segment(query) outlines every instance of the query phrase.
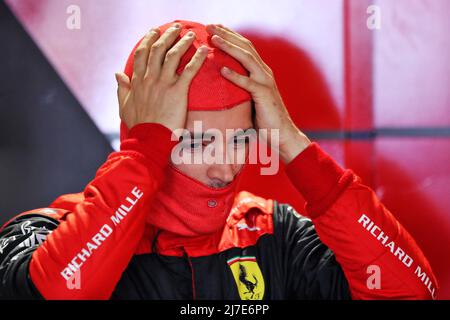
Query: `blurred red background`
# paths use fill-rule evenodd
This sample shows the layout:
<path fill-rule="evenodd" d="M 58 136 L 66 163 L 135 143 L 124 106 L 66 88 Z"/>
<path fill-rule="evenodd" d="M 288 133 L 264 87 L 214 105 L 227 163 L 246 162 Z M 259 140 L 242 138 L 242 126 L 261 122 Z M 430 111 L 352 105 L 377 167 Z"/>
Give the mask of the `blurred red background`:
<path fill-rule="evenodd" d="M 211 1 L 201 1 L 39 0 L 8 0 L 8 5 L 101 131 L 115 144 L 118 136 L 118 118 L 114 72 L 122 69 L 129 52 L 135 43 L 149 28 L 177 19 L 193 20 L 204 23 L 223 23 L 251 39 L 264 60 L 274 71 L 280 91 L 295 122 L 345 167 L 353 169 L 378 195 L 383 202 L 415 238 L 429 259 L 440 284 L 439 299 L 450 298 L 450 92 L 450 37 L 450 0 L 345 0 Z M 247 170 L 241 187 L 259 195 L 291 203 L 301 212 L 304 204 L 302 198 L 286 180 L 283 172 L 276 176 L 258 176 L 259 169 L 255 165 Z M 370 30 L 365 23 L 370 16 L 366 8 L 375 4 L 381 13 L 381 30 Z M 66 27 L 66 21 L 70 15 L 66 10 L 71 5 L 79 6 L 81 16 L 81 28 L 72 30 Z"/>

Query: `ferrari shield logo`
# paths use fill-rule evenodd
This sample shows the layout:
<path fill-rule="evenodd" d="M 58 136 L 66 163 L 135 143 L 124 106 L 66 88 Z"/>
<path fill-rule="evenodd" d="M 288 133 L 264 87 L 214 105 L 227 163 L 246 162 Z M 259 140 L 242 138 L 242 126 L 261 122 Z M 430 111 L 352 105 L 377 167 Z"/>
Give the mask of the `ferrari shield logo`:
<path fill-rule="evenodd" d="M 263 277 L 260 269 L 258 265 L 255 257 L 245 256 L 240 257 L 236 257 L 229 260 L 227 262 L 231 270 L 237 285 L 237 287 L 241 300 L 262 300 L 264 295 L 265 286 Z"/>

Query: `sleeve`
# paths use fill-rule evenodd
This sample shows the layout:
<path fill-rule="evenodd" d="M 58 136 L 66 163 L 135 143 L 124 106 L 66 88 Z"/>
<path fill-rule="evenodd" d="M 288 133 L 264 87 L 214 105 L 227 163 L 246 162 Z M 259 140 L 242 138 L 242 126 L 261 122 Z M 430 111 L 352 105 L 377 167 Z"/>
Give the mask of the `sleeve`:
<path fill-rule="evenodd" d="M 34 228 L 32 232 L 18 237 L 14 220 L 4 227 L 0 243 L 5 247 L 1 255 L 1 281 L 0 294 L 12 298 L 16 297 L 55 299 L 108 299 L 129 262 L 144 231 L 145 221 L 152 199 L 163 179 L 163 171 L 168 162 L 170 151 L 176 142 L 171 141 L 171 131 L 162 125 L 148 123 L 135 126 L 130 130 L 128 138 L 121 143 L 121 151 L 112 153 L 98 170 L 95 177 L 84 189 L 84 200 L 76 205 L 74 210 L 63 217 L 59 223 L 41 218 L 24 220 Z M 33 234 L 41 234 L 41 242 L 27 248 L 22 251 L 19 247 L 19 243 L 25 235 L 32 238 Z M 75 290 L 73 284 L 76 279 L 77 285 Z"/>
<path fill-rule="evenodd" d="M 313 143 L 286 166 L 286 171 L 291 181 L 306 200 L 305 213 L 310 218 L 321 241 L 332 250 L 346 277 L 353 299 L 436 299 L 437 282 L 428 261 L 413 238 L 377 198 L 373 190 L 362 184 L 360 179 L 350 170 L 343 169 L 315 143 Z"/>
<path fill-rule="evenodd" d="M 348 283 L 341 267 L 337 262 L 334 253 L 320 240 L 315 228 L 310 219 L 300 215 L 292 206 L 285 204 L 274 204 L 274 231 L 280 251 L 283 268 L 285 294 L 287 299 L 316 300 L 346 300 L 351 299 Z"/>
<path fill-rule="evenodd" d="M 34 286 L 30 279 L 28 269 L 32 254 L 45 240 L 48 235 L 58 226 L 59 220 L 44 215 L 42 211 L 50 209 L 38 209 L 14 218 L 3 227 L 0 233 L 0 299 L 42 299 L 42 297 Z"/>

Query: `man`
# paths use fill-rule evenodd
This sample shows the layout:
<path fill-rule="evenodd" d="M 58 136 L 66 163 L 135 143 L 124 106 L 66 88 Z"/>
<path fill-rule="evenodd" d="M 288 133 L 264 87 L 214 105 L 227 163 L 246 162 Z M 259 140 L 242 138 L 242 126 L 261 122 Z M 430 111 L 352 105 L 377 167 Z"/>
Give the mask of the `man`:
<path fill-rule="evenodd" d="M 291 120 L 276 86 L 273 74 L 247 39 L 222 25 L 203 25 L 187 21 L 177 21 L 149 31 L 130 56 L 125 72 L 116 74 L 121 120 L 121 150 L 111 154 L 82 194 L 61 196 L 47 208 L 32 210 L 15 217 L 4 226 L 0 234 L 0 296 L 7 298 L 84 299 L 419 299 L 435 298 L 437 284 L 429 264 L 414 240 L 352 171 L 342 169 L 315 143 L 311 143 Z M 253 126 L 261 132 L 278 130 L 278 141 L 272 141 L 274 136 L 266 134 L 267 143 L 276 147 L 292 182 L 307 201 L 303 217 L 290 206 L 235 190 L 244 163 L 249 156 L 247 129 Z M 216 163 L 176 161 L 176 153 L 184 160 L 208 149 L 216 156 L 236 155 L 234 162 Z M 206 136 L 209 128 L 223 133 L 216 142 Z M 173 133 L 183 128 L 187 131 L 178 145 Z M 195 121 L 201 121 L 203 132 L 195 131 Z M 240 129 L 230 136 L 225 134 L 227 129 Z"/>

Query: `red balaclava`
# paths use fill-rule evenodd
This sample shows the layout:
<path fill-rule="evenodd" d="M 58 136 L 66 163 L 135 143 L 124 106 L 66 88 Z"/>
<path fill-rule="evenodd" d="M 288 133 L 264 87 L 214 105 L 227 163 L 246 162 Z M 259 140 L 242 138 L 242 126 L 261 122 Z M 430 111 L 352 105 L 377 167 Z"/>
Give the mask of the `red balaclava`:
<path fill-rule="evenodd" d="M 238 177 L 226 187 L 217 189 L 209 187 L 177 170 L 174 166 L 169 165 L 166 171 L 165 181 L 153 200 L 152 207 L 147 219 L 148 223 L 159 228 L 179 235 L 188 237 L 211 234 L 216 232 L 224 226 L 235 197 Z M 176 73 L 181 74 L 184 68 L 201 45 L 207 45 L 209 52 L 201 68 L 192 81 L 189 89 L 188 102 L 188 110 L 196 110 L 215 111 L 227 109 L 251 100 L 251 94 L 227 80 L 221 75 L 220 70 L 224 65 L 243 75 L 249 74 L 240 63 L 229 55 L 212 45 L 211 40 L 211 35 L 207 33 L 205 26 L 199 23 L 189 21 L 177 20 L 159 27 L 161 34 L 176 22 L 181 23 L 181 32 L 178 40 L 191 30 L 195 32 L 196 38 L 181 60 Z M 133 71 L 133 57 L 140 40 L 134 48 L 129 57 L 125 68 L 125 72 L 130 79 Z M 128 129 L 122 121 L 121 126 L 121 141 L 128 136 Z"/>

